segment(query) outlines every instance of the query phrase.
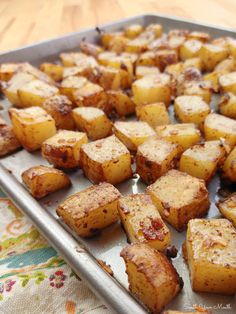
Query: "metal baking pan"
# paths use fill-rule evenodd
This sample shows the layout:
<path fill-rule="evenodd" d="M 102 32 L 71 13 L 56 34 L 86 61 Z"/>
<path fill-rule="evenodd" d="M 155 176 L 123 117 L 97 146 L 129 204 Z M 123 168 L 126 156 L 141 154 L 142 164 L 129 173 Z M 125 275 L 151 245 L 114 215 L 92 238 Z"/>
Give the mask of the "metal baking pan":
<path fill-rule="evenodd" d="M 1 159 L 0 172 L 0 184 L 3 189 L 32 221 L 53 246 L 64 258 L 72 268 L 89 286 L 100 299 L 115 313 L 126 314 L 136 314 L 147 313 L 147 309 L 140 304 L 128 291 L 128 282 L 123 261 L 119 255 L 121 250 L 127 243 L 126 235 L 118 222 L 102 231 L 100 235 L 88 240 L 81 239 L 59 220 L 55 212 L 55 207 L 68 196 L 87 187 L 92 184 L 83 176 L 81 169 L 69 174 L 72 181 L 72 187 L 62 190 L 51 195 L 38 202 L 32 198 L 21 183 L 21 173 L 33 165 L 48 164 L 38 152 L 32 153 L 22 150 L 16 153 Z M 178 254 L 173 262 L 184 282 L 184 287 L 182 291 L 166 308 L 178 310 L 191 310 L 195 304 L 210 309 L 215 313 L 222 313 L 225 309 L 227 314 L 236 313 L 236 302 L 234 297 L 202 293 L 194 293 L 191 288 L 188 270 L 183 260 L 181 249 L 182 244 L 185 238 L 185 232 L 178 233 L 169 225 L 172 235 L 172 244 L 178 248 Z M 0 57 L 0 63 L 27 61 L 38 66 L 42 61 L 56 60 L 60 52 L 78 50 L 79 44 L 84 37 L 91 42 L 96 42 L 98 35 L 96 30 L 93 28 L 51 40 L 4 53 Z M 161 23 L 166 31 L 176 28 L 204 31 L 208 32 L 212 37 L 231 36 L 236 37 L 236 33 L 231 30 L 224 29 L 170 17 L 151 14 L 133 17 L 99 27 L 108 31 L 118 30 L 132 23 L 139 23 L 145 25 L 152 23 Z M 220 215 L 214 203 L 218 200 L 217 191 L 220 186 L 220 180 L 216 175 L 209 186 L 209 190 L 212 203 L 207 217 L 216 217 Z M 118 188 L 122 194 L 143 192 L 146 186 L 135 177 L 119 185 Z M 101 259 L 111 266 L 114 273 L 114 278 L 110 277 L 97 263 L 95 259 Z M 7 109 L 10 105 L 7 101 L 3 100 L 4 105 L 3 116 L 8 119 Z"/>

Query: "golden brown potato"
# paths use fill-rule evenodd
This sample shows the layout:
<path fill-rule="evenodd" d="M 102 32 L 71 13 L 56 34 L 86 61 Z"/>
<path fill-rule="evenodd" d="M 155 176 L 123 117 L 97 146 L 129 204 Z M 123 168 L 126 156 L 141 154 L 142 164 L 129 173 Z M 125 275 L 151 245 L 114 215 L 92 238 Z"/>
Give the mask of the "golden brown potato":
<path fill-rule="evenodd" d="M 204 43 L 208 42 L 210 39 L 210 35 L 208 33 L 197 31 L 194 31 L 190 32 L 187 36 L 188 39 L 193 39 L 198 40 Z"/>
<path fill-rule="evenodd" d="M 179 52 L 180 48 L 184 43 L 186 39 L 186 37 L 184 36 L 169 36 L 168 41 L 168 45 L 170 49 L 176 50 L 176 52 Z"/>
<path fill-rule="evenodd" d="M 24 67 L 24 63 L 2 63 L 0 66 L 0 81 L 9 81 L 12 77 L 14 75 L 20 70 Z"/>
<path fill-rule="evenodd" d="M 125 36 L 131 39 L 135 38 L 136 37 L 141 33 L 142 33 L 144 29 L 142 25 L 138 24 L 132 24 L 126 27 L 124 32 Z"/>
<path fill-rule="evenodd" d="M 167 74 L 162 73 L 157 75 L 152 75 L 146 76 L 140 79 L 135 81 L 132 85 L 132 89 L 134 97 L 134 101 L 137 105 L 141 105 L 146 103 L 163 102 L 168 106 L 170 102 L 171 98 L 170 76 Z"/>
<path fill-rule="evenodd" d="M 97 56 L 98 61 L 101 65 L 106 66 L 108 65 L 110 59 L 117 56 L 117 54 L 113 51 L 104 51 L 100 53 L 99 52 L 98 58 Z"/>
<path fill-rule="evenodd" d="M 75 66 L 77 62 L 82 60 L 86 58 L 87 56 L 87 55 L 81 52 L 69 52 L 65 53 L 61 53 L 59 56 L 61 61 L 63 65 L 63 66 L 68 67 Z"/>
<path fill-rule="evenodd" d="M 88 137 L 94 140 L 100 139 L 108 136 L 111 135 L 112 131 L 112 125 L 111 121 L 110 121 L 102 110 L 94 107 L 82 107 L 78 108 L 74 108 L 72 113 L 73 115 L 74 120 L 78 129 L 87 133 Z"/>
<path fill-rule="evenodd" d="M 192 39 L 190 40 L 188 40 L 183 43 L 180 48 L 180 59 L 183 61 L 190 58 L 194 58 L 199 56 L 200 50 L 202 46 L 202 45 L 201 41 Z"/>
<path fill-rule="evenodd" d="M 135 70 L 136 78 L 137 79 L 139 79 L 145 76 L 150 75 L 158 75 L 160 72 L 159 68 L 155 66 L 144 66 L 138 65 Z"/>
<path fill-rule="evenodd" d="M 189 222 L 188 226 L 186 244 L 186 254 L 188 266 L 189 266 L 192 289 L 197 292 L 205 292 L 234 295 L 236 291 L 236 263 L 235 258 L 236 236 L 236 232 L 231 222 L 225 219 L 194 219 Z"/>
<path fill-rule="evenodd" d="M 55 83 L 53 79 L 47 74 L 35 67 L 28 63 L 23 63 L 20 69 L 21 72 L 26 73 L 27 73 L 34 76 L 37 79 L 46 83 L 50 85 L 54 85 Z"/>
<path fill-rule="evenodd" d="M 20 100 L 18 94 L 18 89 L 22 87 L 29 82 L 35 80 L 35 78 L 33 75 L 26 73 L 20 72 L 15 74 L 11 77 L 11 78 L 7 83 L 6 87 L 3 88 L 3 92 L 7 99 L 15 106 L 20 107 L 18 108 L 23 107 L 23 105 Z"/>
<path fill-rule="evenodd" d="M 124 36 L 124 32 L 120 31 L 115 31 L 117 32 L 101 32 L 100 37 L 101 43 L 103 47 L 104 45 L 104 48 L 108 48 L 110 41 L 116 37 L 122 37 Z"/>
<path fill-rule="evenodd" d="M 154 137 L 149 139 L 139 146 L 137 150 L 136 161 L 136 171 L 140 176 L 145 183 L 150 184 L 154 182 L 161 176 L 169 170 L 173 168 L 177 165 L 177 161 L 179 157 L 181 149 L 177 144 L 173 144 L 165 140 Z"/>
<path fill-rule="evenodd" d="M 226 116 L 230 118 L 236 119 L 236 95 L 231 93 L 225 93 L 220 99 L 218 107 L 221 114 Z"/>
<path fill-rule="evenodd" d="M 236 121 L 232 119 L 219 114 L 213 113 L 212 113 L 207 116 L 205 120 L 204 127 L 205 138 L 207 141 L 212 140 L 216 140 L 221 138 L 225 138 L 232 148 L 236 143 Z"/>
<path fill-rule="evenodd" d="M 135 53 L 142 53 L 148 50 L 148 48 L 149 40 L 146 38 L 136 37 L 136 38 L 129 41 L 126 45 L 125 50 L 126 52 Z"/>
<path fill-rule="evenodd" d="M 187 96 L 180 96 L 175 99 L 174 104 L 174 109 L 176 117 L 182 122 L 185 123 L 194 123 L 201 129 L 203 129 L 204 123 L 206 117 L 210 112 L 211 110 L 208 104 L 199 96 L 191 96 L 185 95 Z"/>
<path fill-rule="evenodd" d="M 197 96 L 202 97 L 202 98 L 205 102 L 209 104 L 211 102 L 212 94 L 212 86 L 206 81 L 188 81 L 184 84 L 182 93 L 179 94 L 194 96 Z"/>
<path fill-rule="evenodd" d="M 74 101 L 73 92 L 87 84 L 88 80 L 84 77 L 71 76 L 62 80 L 62 81 L 59 87 L 60 91 L 60 93 L 68 97 L 72 102 Z"/>
<path fill-rule="evenodd" d="M 71 183 L 69 178 L 66 174 L 59 170 L 51 167 L 40 165 L 42 166 L 35 166 L 30 168 L 22 173 L 22 179 L 32 195 L 36 198 L 39 199 L 51 193 L 59 190 L 70 185 Z"/>
<path fill-rule="evenodd" d="M 153 51 L 147 51 L 145 52 L 140 54 L 138 59 L 136 63 L 137 66 L 154 66 L 156 65 L 155 56 L 155 52 Z"/>
<path fill-rule="evenodd" d="M 79 46 L 81 51 L 86 54 L 91 56 L 96 57 L 102 52 L 104 51 L 102 47 L 98 45 L 91 43 L 87 42 L 84 40 L 81 41 Z"/>
<path fill-rule="evenodd" d="M 98 71 L 96 79 L 94 81 L 100 85 L 105 90 L 116 90 L 120 89 L 121 85 L 121 74 L 120 70 L 112 67 L 104 66 L 100 66 Z"/>
<path fill-rule="evenodd" d="M 19 148 L 22 146 L 16 137 L 11 127 L 5 124 L 6 125 L 2 125 L 1 123 L 0 130 L 0 157 L 4 156 L 15 151 Z"/>
<path fill-rule="evenodd" d="M 80 149 L 81 145 L 88 142 L 86 134 L 82 132 L 78 132 L 65 130 L 59 130 L 55 135 L 49 138 L 43 142 L 42 147 L 42 156 L 50 163 L 57 167 L 62 168 L 74 168 L 79 166 L 80 153 Z"/>
<path fill-rule="evenodd" d="M 117 203 L 120 196 L 119 191 L 115 187 L 108 183 L 103 182 L 98 185 L 92 186 L 73 195 L 66 199 L 63 203 L 59 205 L 57 209 L 57 213 L 70 228 L 76 232 L 79 236 L 84 237 L 88 237 L 92 236 L 97 233 L 100 229 L 104 228 L 118 220 L 118 216 Z"/>
<path fill-rule="evenodd" d="M 118 54 L 119 54 L 125 51 L 125 49 L 129 41 L 130 40 L 126 37 L 122 35 L 123 36 L 116 36 L 111 39 L 108 44 L 108 50 L 116 52 Z"/>
<path fill-rule="evenodd" d="M 166 50 L 162 49 L 164 50 L 160 50 L 155 53 L 155 57 L 156 67 L 157 65 L 160 70 L 162 73 L 166 67 L 166 66 L 177 63 L 178 61 L 178 55 L 176 51 L 174 50 Z"/>
<path fill-rule="evenodd" d="M 29 107 L 36 106 L 41 107 L 44 101 L 49 98 L 55 95 L 59 94 L 59 89 L 54 86 L 52 86 L 39 80 L 33 80 L 20 87 L 17 92 L 20 102 L 21 103 L 23 107 Z"/>
<path fill-rule="evenodd" d="M 195 124 L 191 123 L 184 123 L 182 124 L 172 124 L 161 126 L 157 126 L 156 129 L 157 135 L 161 138 L 174 143 L 179 144 L 182 149 L 185 150 L 190 147 L 199 142 L 201 138 L 201 135 Z"/>
<path fill-rule="evenodd" d="M 125 145 L 121 142 L 114 135 L 103 139 L 99 140 L 86 144 L 82 145 L 81 149 L 80 162 L 82 168 L 87 178 L 93 182 L 97 183 L 106 181 L 112 184 L 117 184 L 132 177 L 131 162 L 131 156 Z"/>
<path fill-rule="evenodd" d="M 109 105 L 107 100 L 107 96 L 103 88 L 97 84 L 91 83 L 92 82 L 88 82 L 80 88 L 72 92 L 74 101 L 78 107 L 87 107 L 85 106 L 92 107 L 96 107 L 101 109 L 108 113 L 109 113 L 110 110 Z"/>
<path fill-rule="evenodd" d="M 200 217 L 206 214 L 210 206 L 210 202 L 208 197 L 208 193 L 204 181 L 177 170 L 172 169 L 162 176 L 154 183 L 147 188 L 147 192 L 151 197 L 163 219 L 170 223 L 176 230 L 180 231 L 184 229 L 190 219 Z"/>
<path fill-rule="evenodd" d="M 151 23 L 153 24 L 149 24 L 145 29 L 146 32 L 153 32 L 155 35 L 155 37 L 161 37 L 161 36 L 163 32 L 163 28 L 161 24 L 155 23 Z"/>
<path fill-rule="evenodd" d="M 170 75 L 175 79 L 177 80 L 184 69 L 184 64 L 183 62 L 180 62 L 166 66 L 165 70 L 164 72 Z"/>
<path fill-rule="evenodd" d="M 231 92 L 235 94 L 236 94 L 236 72 L 232 72 L 230 73 L 224 74 L 219 77 L 219 83 L 221 91 L 226 92 Z"/>
<path fill-rule="evenodd" d="M 39 107 L 31 107 L 24 109 L 20 109 L 10 108 L 9 111 L 10 118 L 13 126 L 13 131 L 21 144 L 25 149 L 29 151 L 33 151 L 39 149 L 44 141 L 56 133 L 56 128 L 54 119 L 43 109 Z"/>
<path fill-rule="evenodd" d="M 163 253 L 157 251 L 146 244 L 138 243 L 137 244 L 129 245 L 122 249 L 120 256 L 124 259 L 126 266 L 126 272 L 128 276 L 129 286 L 130 291 L 133 293 L 149 308 L 152 313 L 157 314 L 161 312 L 162 308 L 170 302 L 182 288 L 182 283 L 175 269 L 172 264 Z"/>
<path fill-rule="evenodd" d="M 235 147 L 228 156 L 224 163 L 223 167 L 222 168 L 222 174 L 223 178 L 225 178 L 233 182 L 236 182 L 236 147 Z"/>
<path fill-rule="evenodd" d="M 114 124 L 114 133 L 119 139 L 128 149 L 132 151 L 136 151 L 138 146 L 145 142 L 148 138 L 155 135 L 155 131 L 145 122 L 141 121 L 116 121 Z"/>
<path fill-rule="evenodd" d="M 217 203 L 217 206 L 222 215 L 233 223 L 233 224 L 236 229 L 236 193 L 234 193 L 230 195 L 225 199 Z"/>
<path fill-rule="evenodd" d="M 157 209 L 153 203 L 149 195 L 143 194 L 134 194 L 122 197 L 118 200 L 118 209 L 122 223 L 126 232 L 128 238 L 131 243 L 145 243 L 154 248 L 160 251 L 164 251 L 170 243 L 170 232 L 169 230 L 163 221 Z"/>
<path fill-rule="evenodd" d="M 136 107 L 133 101 L 129 96 L 129 94 L 124 91 L 120 90 L 115 90 L 117 91 L 111 90 L 107 91 L 108 102 L 112 108 L 113 107 L 118 115 L 118 116 L 122 117 L 128 115 L 129 115 L 135 112 L 135 107 Z"/>
<path fill-rule="evenodd" d="M 40 70 L 42 71 L 52 78 L 53 80 L 57 82 L 62 80 L 63 76 L 63 69 L 62 65 L 58 64 L 50 63 L 42 63 L 40 66 Z"/>
<path fill-rule="evenodd" d="M 107 65 L 114 68 L 119 69 L 120 77 L 120 84 L 121 88 L 130 88 L 130 87 L 132 83 L 133 75 L 134 73 L 133 64 L 132 60 L 128 57 L 116 56 L 117 57 L 112 57 L 108 60 Z"/>
<path fill-rule="evenodd" d="M 190 58 L 185 60 L 183 63 L 183 67 L 184 69 L 189 68 L 195 68 L 201 71 L 202 69 L 202 63 L 200 58 L 198 57 L 193 57 L 195 58 Z"/>
<path fill-rule="evenodd" d="M 198 144 L 191 147 L 184 152 L 181 157 L 179 169 L 182 171 L 187 173 L 193 176 L 204 180 L 208 183 L 224 160 L 226 155 L 226 150 L 223 144 L 219 141 L 207 141 L 202 144 Z"/>
<path fill-rule="evenodd" d="M 228 38 L 227 41 L 227 46 L 229 50 L 230 55 L 235 59 L 236 59 L 236 40 L 232 38 Z"/>
<path fill-rule="evenodd" d="M 220 46 L 209 44 L 205 44 L 201 47 L 200 51 L 199 56 L 202 62 L 203 66 L 203 68 L 207 71 L 212 71 L 219 62 L 227 58 L 228 54 L 228 50 L 225 48 Z"/>
<path fill-rule="evenodd" d="M 70 100 L 65 96 L 61 95 L 56 95 L 49 98 L 43 102 L 42 107 L 43 109 L 47 111 L 47 113 L 51 115 L 55 121 L 55 122 L 57 129 L 73 130 L 75 127 L 74 121 L 72 115 L 72 104 Z"/>
<path fill-rule="evenodd" d="M 147 122 L 150 126 L 154 128 L 159 125 L 165 125 L 170 123 L 170 118 L 166 107 L 164 103 L 158 102 L 160 103 L 156 103 L 146 104 L 140 106 L 136 106 L 136 114 L 139 119 L 139 120 Z"/>

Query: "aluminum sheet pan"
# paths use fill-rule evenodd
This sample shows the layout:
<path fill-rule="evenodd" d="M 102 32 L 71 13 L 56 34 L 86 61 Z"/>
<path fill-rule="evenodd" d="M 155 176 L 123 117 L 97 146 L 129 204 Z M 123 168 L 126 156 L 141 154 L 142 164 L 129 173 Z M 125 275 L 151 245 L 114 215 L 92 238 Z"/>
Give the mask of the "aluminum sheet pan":
<path fill-rule="evenodd" d="M 21 173 L 30 167 L 36 165 L 48 165 L 47 161 L 42 158 L 39 152 L 32 153 L 22 150 L 1 159 L 0 174 L 0 185 L 22 210 L 25 214 L 29 216 L 36 226 L 46 237 L 49 241 L 60 253 L 79 276 L 83 278 L 94 292 L 116 313 L 131 314 L 146 313 L 147 309 L 141 306 L 128 292 L 128 283 L 123 260 L 119 255 L 121 250 L 127 243 L 125 233 L 118 222 L 103 230 L 100 235 L 87 240 L 81 239 L 66 226 L 61 221 L 56 214 L 55 210 L 59 203 L 72 194 L 90 186 L 91 182 L 86 179 L 81 170 L 68 172 L 73 183 L 71 187 L 57 192 L 38 202 L 33 199 L 21 184 Z M 179 233 L 169 226 L 172 236 L 172 243 L 178 250 L 178 256 L 172 260 L 174 264 L 184 281 L 184 287 L 182 291 L 166 308 L 178 310 L 191 310 L 195 304 L 211 309 L 216 313 L 236 313 L 236 302 L 234 297 L 217 295 L 205 293 L 194 293 L 191 288 L 189 278 L 189 273 L 182 256 L 181 247 L 185 239 L 186 232 Z M 0 55 L 0 63 L 27 61 L 37 65 L 46 60 L 56 60 L 60 51 L 73 51 L 78 50 L 79 43 L 84 36 L 88 41 L 96 42 L 98 38 L 97 31 L 93 28 L 48 41 L 29 46 Z M 99 27 L 108 31 L 118 30 L 131 23 L 139 23 L 145 25 L 152 23 L 162 23 L 165 32 L 176 27 L 209 32 L 212 37 L 229 36 L 236 36 L 234 31 L 201 24 L 175 18 L 150 14 L 126 19 Z M 219 212 L 214 203 L 218 200 L 217 191 L 221 185 L 219 179 L 216 175 L 208 187 L 212 203 L 207 217 L 219 217 Z M 117 186 L 122 194 L 143 192 L 147 186 L 135 177 Z M 96 263 L 96 259 L 101 259 L 110 265 L 114 273 L 114 279 L 105 273 Z M 8 121 L 7 109 L 10 103 L 3 99 L 4 106 L 3 115 Z M 173 108 L 170 108 L 172 118 L 174 122 Z"/>

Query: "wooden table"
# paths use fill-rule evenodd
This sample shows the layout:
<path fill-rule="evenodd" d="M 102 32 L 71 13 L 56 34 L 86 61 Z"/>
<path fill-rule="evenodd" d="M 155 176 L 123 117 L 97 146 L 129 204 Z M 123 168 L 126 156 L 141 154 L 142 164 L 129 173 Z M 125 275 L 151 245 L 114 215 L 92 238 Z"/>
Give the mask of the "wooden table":
<path fill-rule="evenodd" d="M 38 41 L 55 37 L 87 27 L 93 26 L 112 21 L 122 18 L 143 13 L 159 13 L 173 15 L 188 18 L 197 21 L 201 21 L 228 27 L 236 29 L 236 20 L 235 16 L 236 8 L 236 0 L 135 0 L 0 0 L 0 51 L 8 50 Z"/>

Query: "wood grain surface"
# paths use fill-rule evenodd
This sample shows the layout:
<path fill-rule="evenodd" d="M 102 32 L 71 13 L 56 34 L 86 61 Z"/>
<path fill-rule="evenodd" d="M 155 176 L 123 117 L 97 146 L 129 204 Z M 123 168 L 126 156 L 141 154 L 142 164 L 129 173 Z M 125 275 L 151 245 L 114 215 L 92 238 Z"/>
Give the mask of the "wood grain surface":
<path fill-rule="evenodd" d="M 235 16 L 236 8 L 236 0 L 0 0 L 0 52 L 8 50 L 38 41 L 55 37 L 87 27 L 93 27 L 102 23 L 114 21 L 121 18 L 144 13 L 159 13 L 173 15 L 188 18 L 196 21 L 200 21 L 236 29 L 236 20 Z"/>

